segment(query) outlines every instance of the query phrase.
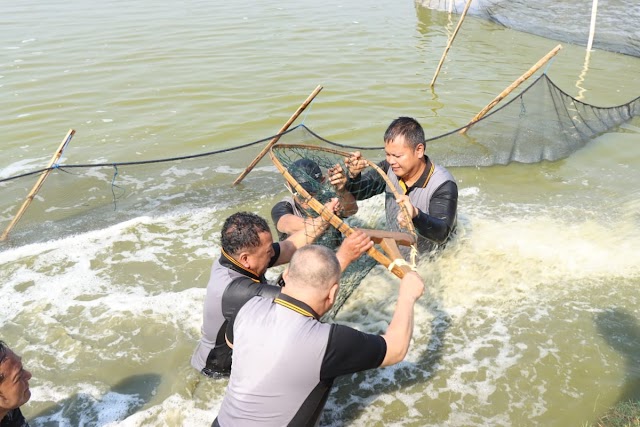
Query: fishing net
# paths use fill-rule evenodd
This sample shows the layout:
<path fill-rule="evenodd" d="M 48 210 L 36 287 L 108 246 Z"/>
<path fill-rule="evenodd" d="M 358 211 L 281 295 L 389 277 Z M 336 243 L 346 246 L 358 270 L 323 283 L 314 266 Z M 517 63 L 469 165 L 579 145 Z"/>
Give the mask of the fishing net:
<path fill-rule="evenodd" d="M 544 74 L 529 86 L 503 106 L 489 114 L 468 128 L 466 132 L 461 133 L 462 128 L 443 135 L 428 139 L 427 144 L 429 154 L 435 157 L 437 162 L 446 166 L 489 166 L 514 162 L 535 163 L 542 161 L 555 161 L 565 158 L 596 137 L 624 123 L 640 114 L 640 97 L 622 105 L 608 108 L 598 107 L 581 102 L 564 92 Z"/>
<path fill-rule="evenodd" d="M 511 29 L 578 45 L 586 45 L 588 40 L 592 10 L 592 2 L 574 1 L 541 0 L 535 2 L 535 8 L 529 0 L 475 0 L 471 3 L 468 14 L 485 19 Z M 635 0 L 601 0 L 597 9 L 593 48 L 600 49 L 640 57 L 640 27 L 636 24 L 640 11 L 640 4 Z M 467 0 L 416 0 L 416 3 L 426 8 L 452 12 L 461 14 L 465 6 Z"/>
<path fill-rule="evenodd" d="M 243 145 L 189 156 L 137 162 L 103 162 L 91 164 L 76 164 L 65 162 L 48 169 L 0 179 L 0 226 L 5 229 L 18 210 L 41 173 L 49 171 L 49 175 L 23 216 L 10 233 L 8 239 L 0 243 L 0 250 L 22 245 L 63 238 L 76 234 L 99 230 L 136 218 L 186 215 L 208 209 L 233 213 L 238 206 L 248 206 L 255 210 L 270 203 L 282 187 L 281 179 L 273 166 L 255 168 L 242 184 L 232 190 L 230 184 L 247 165 L 256 152 L 256 146 L 262 145 L 272 137 Z M 73 143 L 64 151 L 63 159 L 73 159 Z M 79 144 L 77 135 L 74 143 Z"/>
<path fill-rule="evenodd" d="M 285 178 L 300 210 L 300 215 L 306 217 L 321 216 L 332 225 L 315 243 L 322 244 L 336 250 L 342 240 L 336 237 L 336 231 L 348 235 L 352 233 L 354 228 L 362 229 L 371 237 L 375 244 L 367 253 L 347 268 L 342 276 L 340 291 L 330 312 L 324 317 L 333 317 L 374 265 L 378 261 L 401 278 L 415 262 L 415 255 L 411 260 L 406 256 L 416 251 L 404 250 L 404 256 L 398 248 L 398 244 L 408 248 L 416 244 L 416 234 L 411 221 L 398 222 L 398 213 L 402 212 L 409 219 L 408 214 L 403 206 L 397 206 L 392 217 L 380 215 L 378 210 L 358 214 L 359 208 L 356 201 L 360 195 L 347 190 L 348 168 L 345 162 L 350 153 L 315 145 L 287 144 L 280 143 L 272 147 L 270 151 L 271 158 Z M 370 161 L 362 174 L 372 173 L 379 174 L 386 179 L 386 174 Z M 327 177 L 338 172 L 346 178 L 343 185 L 335 186 Z M 326 208 L 325 204 L 334 198 L 338 198 L 341 208 L 337 214 Z M 318 230 L 304 228 L 308 236 L 317 236 Z M 369 193 L 370 189 L 363 187 L 360 191 Z"/>
<path fill-rule="evenodd" d="M 0 172 L 0 228 L 5 231 L 42 173 L 49 172 L 48 178 L 6 240 L 0 242 L 0 250 L 102 229 L 134 219 L 167 215 L 191 216 L 200 210 L 215 209 L 217 217 L 225 217 L 241 209 L 267 213 L 283 194 L 283 172 L 266 160 L 257 165 L 238 187 L 230 185 L 272 136 L 250 143 L 193 155 L 135 162 L 107 162 L 102 159 L 89 163 L 74 162 L 73 145 L 68 146 L 61 161 L 49 168 L 12 175 L 8 168 Z M 544 74 L 527 88 L 461 133 L 461 128 L 427 140 L 427 151 L 431 159 L 445 167 L 488 166 L 513 162 L 531 163 L 558 160 L 568 156 L 595 138 L 640 115 L 640 97 L 620 106 L 603 108 L 581 102 L 564 93 Z M 279 144 L 312 146 L 318 149 L 282 150 L 282 164 L 291 164 L 302 157 L 313 160 L 325 175 L 328 169 L 338 164 L 344 171 L 344 152 L 360 150 L 372 164 L 384 159 L 383 145 L 368 147 L 339 144 L 321 137 L 302 124 L 280 135 Z M 358 202 L 358 213 L 337 219 L 352 228 L 376 229 L 382 231 L 404 231 L 385 216 L 385 195 Z M 307 207 L 306 215 L 316 215 L 330 197 L 340 197 L 343 207 L 349 203 L 326 181 L 314 184 L 311 176 L 298 175 L 301 181 L 313 192 L 320 208 Z M 377 262 L 369 254 L 351 269 L 354 285 L 351 291 Z M 341 243 L 341 234 L 333 230 L 330 235 L 321 237 L 319 243 L 334 247 Z M 293 179 L 287 183 L 292 191 L 306 198 L 304 187 L 297 188 Z M 634 132 L 634 122 L 619 128 L 623 132 Z M 348 284 L 335 308 L 348 298 Z"/>

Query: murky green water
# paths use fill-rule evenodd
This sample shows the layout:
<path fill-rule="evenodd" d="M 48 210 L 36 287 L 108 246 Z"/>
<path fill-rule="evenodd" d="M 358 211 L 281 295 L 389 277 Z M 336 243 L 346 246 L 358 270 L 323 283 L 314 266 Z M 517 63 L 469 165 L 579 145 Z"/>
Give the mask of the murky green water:
<path fill-rule="evenodd" d="M 349 145 L 379 145 L 388 122 L 401 114 L 417 117 L 431 137 L 462 126 L 509 84 L 558 43 L 467 17 L 433 90 L 427 87 L 458 16 L 419 7 L 410 2 L 248 2 L 90 2 L 74 0 L 4 4 L 0 18 L 0 120 L 3 136 L 0 177 L 43 167 L 70 127 L 78 131 L 65 155 L 66 162 L 130 161 L 184 155 L 243 144 L 274 134 L 318 84 L 325 87 L 301 120 L 324 138 Z M 438 260 L 420 267 L 430 289 L 418 306 L 414 344 L 405 363 L 339 380 L 322 418 L 325 425 L 577 426 L 596 419 L 618 400 L 637 396 L 639 340 L 637 288 L 640 283 L 640 123 L 636 120 L 598 139 L 565 160 L 553 163 L 453 169 L 461 190 L 459 237 Z M 212 260 L 218 253 L 218 231 L 225 216 L 240 208 L 266 215 L 285 188 L 226 190 L 239 170 L 221 170 L 215 199 L 195 211 L 143 216 L 114 226 L 42 243 L 13 248 L 0 253 L 0 337 L 21 353 L 33 373 L 31 402 L 23 409 L 33 425 L 208 426 L 216 415 L 227 382 L 206 380 L 191 369 L 189 360 L 199 334 L 203 296 Z M 586 72 L 584 47 L 566 45 L 547 70 L 551 79 L 570 94 L 598 106 L 618 105 L 640 94 L 640 59 L 602 51 L 592 52 Z M 393 311 L 396 279 L 376 268 L 350 299 L 337 319 L 372 333 L 383 330 Z M 265 159 L 261 173 L 278 178 Z M 48 218 L 34 203 L 32 215 Z"/>

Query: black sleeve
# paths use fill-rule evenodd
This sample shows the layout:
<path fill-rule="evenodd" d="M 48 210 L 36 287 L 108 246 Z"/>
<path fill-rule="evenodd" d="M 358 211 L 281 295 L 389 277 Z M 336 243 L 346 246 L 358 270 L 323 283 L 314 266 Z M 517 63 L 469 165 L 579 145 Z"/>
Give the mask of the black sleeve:
<path fill-rule="evenodd" d="M 274 298 L 280 295 L 281 287 L 262 283 L 257 283 L 246 277 L 242 277 L 235 280 L 229 284 L 223 294 L 221 303 L 223 315 L 227 322 L 227 339 L 233 343 L 233 334 L 232 336 L 233 323 L 238 312 L 246 302 L 255 296 L 262 296 L 268 298 Z"/>
<path fill-rule="evenodd" d="M 429 210 L 428 214 L 420 210 L 417 216 L 413 219 L 413 223 L 418 233 L 430 240 L 440 243 L 444 243 L 455 228 L 457 216 L 456 215 L 457 209 L 458 191 L 456 183 L 452 181 L 446 181 L 435 191 L 429 202 Z"/>
<path fill-rule="evenodd" d="M 382 363 L 386 355 L 387 347 L 386 342 L 382 336 L 364 333 L 343 325 L 333 324 L 330 332 L 327 349 L 322 364 L 320 375 L 321 380 L 330 380 L 339 376 L 379 367 Z"/>
<path fill-rule="evenodd" d="M 274 250 L 274 255 L 270 260 L 268 267 L 271 267 L 275 265 L 280 255 L 281 250 L 280 245 L 278 242 L 272 244 L 272 246 Z"/>
<path fill-rule="evenodd" d="M 356 200 L 362 200 L 367 199 L 383 192 L 384 192 L 386 186 L 386 182 L 382 176 L 375 170 L 370 170 L 353 178 L 348 178 L 346 186 L 347 190 L 352 194 Z M 389 167 L 389 163 L 385 160 L 377 165 L 386 173 Z"/>
<path fill-rule="evenodd" d="M 281 232 L 278 228 L 278 222 L 283 215 L 290 214 L 294 214 L 293 206 L 288 202 L 283 200 L 279 202 L 274 205 L 271 211 L 271 217 L 278 234 L 278 240 L 281 241 L 285 240 L 289 236 L 285 233 Z"/>

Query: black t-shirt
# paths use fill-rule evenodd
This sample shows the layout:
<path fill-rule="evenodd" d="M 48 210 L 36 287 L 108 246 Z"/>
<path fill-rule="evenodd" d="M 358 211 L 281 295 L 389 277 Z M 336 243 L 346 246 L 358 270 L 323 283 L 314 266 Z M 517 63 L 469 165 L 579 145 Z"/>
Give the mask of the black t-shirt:
<path fill-rule="evenodd" d="M 0 427 L 29 427 L 29 425 L 26 421 L 19 408 L 16 408 L 5 415 L 0 422 Z"/>

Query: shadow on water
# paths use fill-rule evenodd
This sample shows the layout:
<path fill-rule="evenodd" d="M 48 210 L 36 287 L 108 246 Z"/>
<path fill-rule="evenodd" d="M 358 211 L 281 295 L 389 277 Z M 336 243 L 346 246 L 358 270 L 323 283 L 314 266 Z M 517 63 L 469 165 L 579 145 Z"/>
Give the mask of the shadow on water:
<path fill-rule="evenodd" d="M 331 394 L 341 408 L 337 411 L 331 411 L 325 408 L 321 425 L 333 424 L 342 425 L 349 425 L 359 419 L 362 414 L 380 395 L 391 394 L 418 384 L 423 384 L 431 378 L 442 357 L 446 334 L 451 324 L 451 319 L 448 313 L 440 308 L 439 298 L 431 292 L 432 286 L 426 283 L 425 292 L 421 299 L 428 302 L 426 309 L 433 317 L 430 323 L 430 336 L 428 342 L 419 355 L 415 362 L 404 363 L 393 368 L 382 368 L 383 370 L 393 369 L 393 378 L 380 373 L 380 368 L 345 377 L 339 377 L 336 381 Z M 368 310 L 363 306 L 355 306 L 354 310 Z M 358 398 L 355 400 L 351 399 L 352 395 Z M 421 326 L 416 324 L 413 328 L 418 328 Z M 416 349 L 410 348 L 410 353 Z M 426 335 L 429 331 L 423 331 Z"/>
<path fill-rule="evenodd" d="M 625 381 L 618 399 L 619 403 L 631 401 L 640 401 L 640 323 L 637 318 L 626 312 L 616 308 L 612 308 L 598 314 L 595 318 L 595 322 L 599 332 L 610 346 L 624 356 L 625 360 Z"/>
<path fill-rule="evenodd" d="M 152 399 L 161 381 L 160 375 L 154 374 L 142 374 L 127 377 L 112 387 L 110 391 L 98 398 L 86 393 L 78 393 L 32 417 L 29 422 L 32 427 L 56 427 L 60 425 L 83 426 L 100 426 L 122 420 L 135 413 Z"/>

